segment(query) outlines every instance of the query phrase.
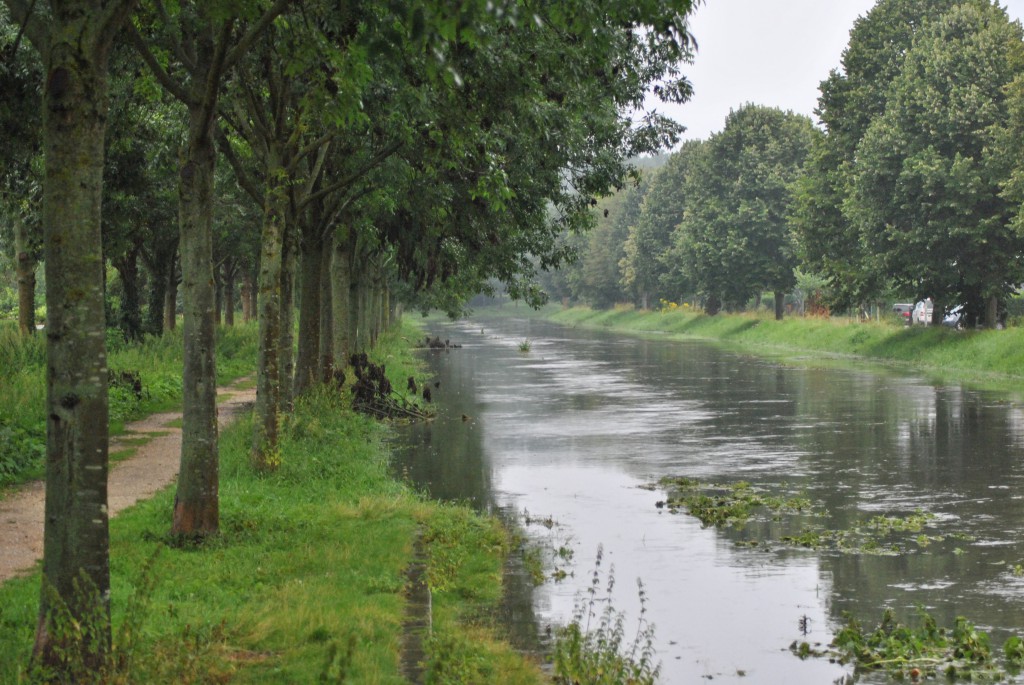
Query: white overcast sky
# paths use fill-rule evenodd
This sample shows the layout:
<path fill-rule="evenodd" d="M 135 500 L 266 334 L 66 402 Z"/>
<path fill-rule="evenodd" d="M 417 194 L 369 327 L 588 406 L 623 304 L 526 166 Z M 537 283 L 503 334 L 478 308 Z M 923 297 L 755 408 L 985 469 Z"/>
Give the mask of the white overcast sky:
<path fill-rule="evenodd" d="M 693 65 L 682 67 L 694 86 L 694 97 L 682 106 L 654 103 L 658 111 L 672 117 L 687 127 L 683 139 L 704 138 L 721 129 L 728 112 L 747 102 L 776 107 L 815 117 L 813 111 L 817 103 L 818 87 L 833 68 L 837 68 L 855 19 L 867 13 L 876 0 L 706 0 L 695 12 L 691 24 L 699 48 Z M 1024 0 L 1001 0 L 1011 19 L 1024 19 Z"/>

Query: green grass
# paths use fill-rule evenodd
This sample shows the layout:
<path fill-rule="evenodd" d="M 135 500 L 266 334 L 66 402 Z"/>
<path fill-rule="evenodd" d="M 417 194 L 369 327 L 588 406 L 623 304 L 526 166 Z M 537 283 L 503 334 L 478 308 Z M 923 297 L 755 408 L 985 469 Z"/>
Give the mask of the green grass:
<path fill-rule="evenodd" d="M 1001 389 L 1019 390 L 1024 376 L 1024 328 L 958 331 L 943 327 L 907 327 L 897 322 L 857 322 L 852 320 L 792 317 L 777 322 L 770 315 L 748 314 L 721 314 L 713 317 L 681 309 L 667 312 L 635 310 L 631 308 L 600 311 L 577 307 L 548 313 L 546 318 L 572 326 L 599 327 L 644 334 L 657 332 L 671 337 L 708 339 L 728 342 L 750 350 L 781 356 L 803 355 L 809 352 L 825 358 L 865 358 L 880 362 L 904 364 L 944 379 L 959 380 Z"/>
<path fill-rule="evenodd" d="M 4 392 L 0 394 L 0 489 L 42 477 L 45 451 L 45 337 L 41 333 L 24 339 L 10 322 L 0 322 L 0 375 L 4 380 Z M 155 412 L 180 408 L 183 341 L 180 327 L 176 331 L 157 337 L 149 337 L 141 344 L 129 345 L 115 332 L 108 337 L 109 368 L 113 377 L 119 372 L 138 372 L 142 382 L 142 397 L 137 397 L 130 387 L 115 383 L 109 389 L 111 436 L 122 433 L 126 423 Z M 218 382 L 222 384 L 253 373 L 257 354 L 257 331 L 255 323 L 219 328 L 217 334 L 217 356 Z"/>
<path fill-rule="evenodd" d="M 420 530 L 428 543 L 427 574 L 433 589 L 433 636 L 427 647 L 429 683 L 544 683 L 538 668 L 513 652 L 482 616 L 492 615 L 500 594 L 502 561 L 510 546 L 508 534 L 494 521 L 457 506 L 431 503 L 391 476 L 384 445 L 387 427 L 350 411 L 348 395 L 322 387 L 301 400 L 282 428 L 282 466 L 271 475 L 259 476 L 250 469 L 251 415 L 223 431 L 220 447 L 222 534 L 197 548 L 181 549 L 165 545 L 174 494 L 170 489 L 125 511 L 111 522 L 112 600 L 115 630 L 133 616 L 141 617 L 128 636 L 114 637 L 120 654 L 132 657 L 130 676 L 110 677 L 109 682 L 355 683 L 402 684 L 398 658 L 403 623 L 405 569 L 412 559 L 414 539 Z M 38 607 L 39 575 L 0 585 L 0 683 L 18 683 L 27 664 Z M 389 337 L 374 353 L 398 379 L 415 373 L 406 343 L 397 335 Z M 138 613 L 127 613 L 134 592 L 148 578 L 152 584 Z"/>

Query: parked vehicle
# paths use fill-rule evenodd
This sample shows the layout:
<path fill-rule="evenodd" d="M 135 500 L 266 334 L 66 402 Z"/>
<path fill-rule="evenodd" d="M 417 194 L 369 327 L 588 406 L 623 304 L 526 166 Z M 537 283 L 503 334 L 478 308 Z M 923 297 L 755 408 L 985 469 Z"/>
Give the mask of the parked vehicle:
<path fill-rule="evenodd" d="M 958 329 L 964 328 L 964 321 L 963 317 L 964 313 L 963 309 L 963 305 L 957 305 L 943 318 L 942 325 Z"/>
<path fill-rule="evenodd" d="M 892 306 L 893 312 L 907 325 L 909 325 L 913 322 L 911 317 L 914 307 L 914 305 L 910 303 L 897 303 Z"/>
<path fill-rule="evenodd" d="M 912 315 L 912 319 L 914 323 L 924 325 L 931 325 L 934 306 L 931 297 L 921 301 L 916 304 Z"/>

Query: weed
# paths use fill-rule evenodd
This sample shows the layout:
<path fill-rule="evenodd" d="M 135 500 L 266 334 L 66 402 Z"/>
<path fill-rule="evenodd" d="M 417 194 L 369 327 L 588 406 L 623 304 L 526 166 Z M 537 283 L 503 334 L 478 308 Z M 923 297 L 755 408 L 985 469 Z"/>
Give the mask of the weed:
<path fill-rule="evenodd" d="M 820 649 L 803 642 L 793 641 L 790 650 L 800 658 L 827 657 L 844 664 L 853 664 L 857 672 L 883 670 L 898 679 L 934 679 L 944 675 L 947 679 L 982 680 L 998 680 L 1006 675 L 992 651 L 988 634 L 978 629 L 964 617 L 957 617 L 952 628 L 940 627 L 932 616 L 919 606 L 915 627 L 898 622 L 895 612 L 890 608 L 885 609 L 877 628 L 867 630 L 853 617 L 846 613 L 846 623 L 826 649 Z M 1013 635 L 1003 646 L 1003 659 L 1005 667 L 1016 668 L 1024 661 L 1024 641 Z"/>
<path fill-rule="evenodd" d="M 626 634 L 624 614 L 615 609 L 611 601 L 614 587 L 614 567 L 608 571 L 603 595 L 601 595 L 603 550 L 599 547 L 590 586 L 585 597 L 577 600 L 571 622 L 565 627 L 557 630 L 554 651 L 555 682 L 561 685 L 584 683 L 596 685 L 618 685 L 622 683 L 634 683 L 638 685 L 652 685 L 658 678 L 661 666 L 654 661 L 653 639 L 654 626 L 646 621 L 646 595 L 642 582 L 638 581 L 640 611 L 634 636 L 630 641 Z"/>
<path fill-rule="evenodd" d="M 529 339 L 525 339 L 520 341 L 518 345 L 518 350 L 523 353 L 527 353 L 531 351 L 532 345 L 531 341 Z"/>

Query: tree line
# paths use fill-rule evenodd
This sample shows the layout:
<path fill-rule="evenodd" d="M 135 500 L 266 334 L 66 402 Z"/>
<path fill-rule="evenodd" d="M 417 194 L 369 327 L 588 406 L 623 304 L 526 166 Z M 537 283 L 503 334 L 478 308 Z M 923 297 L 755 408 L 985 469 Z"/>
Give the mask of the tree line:
<path fill-rule="evenodd" d="M 740 309 L 770 293 L 779 317 L 785 293 L 818 294 L 822 308 L 861 309 L 873 303 L 933 299 L 936 324 L 951 308 L 961 305 L 970 324 L 994 326 L 1003 318 L 1006 304 L 1024 281 L 1024 45 L 1021 26 L 991 0 L 881 0 L 853 25 L 840 65 L 820 84 L 816 129 L 809 118 L 750 103 L 730 112 L 721 131 L 704 140 L 686 142 L 659 168 L 645 172 L 642 181 L 596 207 L 597 225 L 589 235 L 573 238 L 582 258 L 545 283 L 553 295 L 585 301 L 600 308 L 627 301 L 646 308 L 662 300 L 681 303 L 694 300 L 712 314 L 723 308 Z"/>
<path fill-rule="evenodd" d="M 458 309 L 467 298 L 499 281 L 516 296 L 539 303 L 536 270 L 559 266 L 572 252 L 566 236 L 583 233 L 593 222 L 590 206 L 632 176 L 626 160 L 676 144 L 682 126 L 653 113 L 631 121 L 652 89 L 667 101 L 684 102 L 691 89 L 678 70 L 694 49 L 687 27 L 690 0 L 532 2 L 528 0 L 441 2 L 282 0 L 4 0 L 0 5 L 0 83 L 6 99 L 0 107 L 0 215 L 17 274 L 19 321 L 25 336 L 35 333 L 36 279 L 43 268 L 47 357 L 47 469 L 44 583 L 34 652 L 36 661 L 59 672 L 67 651 L 54 634 L 53 611 L 58 604 L 79 621 L 104 616 L 85 652 L 96 664 L 109 649 L 108 469 L 106 327 L 111 324 L 130 340 L 182 324 L 184 346 L 182 462 L 170 524 L 173 536 L 188 539 L 216 534 L 219 525 L 215 334 L 218 323 L 231 324 L 239 295 L 243 314 L 258 319 L 260 343 L 251 463 L 255 470 L 275 469 L 279 424 L 293 397 L 342 369 L 353 353 L 365 350 L 403 307 Z"/>

